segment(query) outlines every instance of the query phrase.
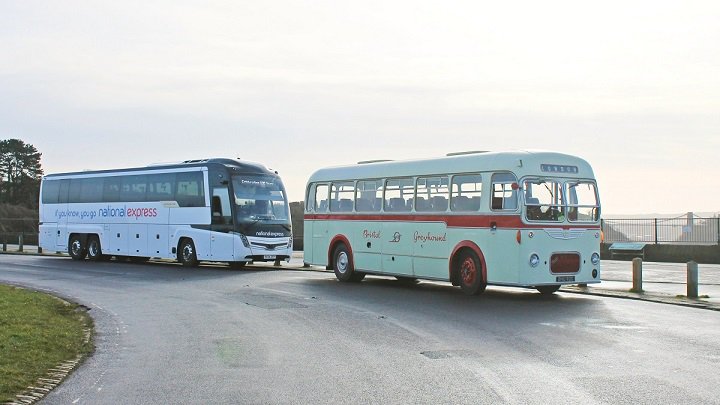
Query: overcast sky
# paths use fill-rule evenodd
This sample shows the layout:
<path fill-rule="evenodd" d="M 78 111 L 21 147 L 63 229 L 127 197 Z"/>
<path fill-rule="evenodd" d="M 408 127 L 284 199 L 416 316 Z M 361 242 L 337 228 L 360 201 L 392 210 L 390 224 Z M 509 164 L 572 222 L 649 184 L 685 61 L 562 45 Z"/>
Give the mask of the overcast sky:
<path fill-rule="evenodd" d="M 605 218 L 613 214 L 707 212 L 720 210 L 720 1 L 704 1 L 402 1 L 64 1 L 0 0 L 0 139 L 18 138 L 39 148 L 45 172 L 112 168 L 207 157 L 236 157 L 265 163 L 281 173 L 292 201 L 302 200 L 306 179 L 317 168 L 366 160 L 433 157 L 464 150 L 548 149 L 578 155 L 590 161 L 598 179 Z"/>

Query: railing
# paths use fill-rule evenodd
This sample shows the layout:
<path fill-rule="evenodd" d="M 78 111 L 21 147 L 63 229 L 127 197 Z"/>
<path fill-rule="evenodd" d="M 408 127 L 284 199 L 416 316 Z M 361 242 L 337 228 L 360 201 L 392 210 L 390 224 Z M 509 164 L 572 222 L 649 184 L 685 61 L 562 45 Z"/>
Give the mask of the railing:
<path fill-rule="evenodd" d="M 720 217 L 697 217 L 690 213 L 685 216 L 672 218 L 626 219 L 602 219 L 602 227 L 606 243 L 621 242 L 641 242 L 657 244 L 720 245 Z"/>

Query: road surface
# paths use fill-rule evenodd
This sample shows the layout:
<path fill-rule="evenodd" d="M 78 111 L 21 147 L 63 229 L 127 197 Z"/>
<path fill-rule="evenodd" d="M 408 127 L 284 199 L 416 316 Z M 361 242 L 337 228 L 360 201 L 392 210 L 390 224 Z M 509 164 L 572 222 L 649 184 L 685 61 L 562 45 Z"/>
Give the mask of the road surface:
<path fill-rule="evenodd" d="M 720 312 L 637 301 L 560 293 L 548 298 L 532 290 L 489 287 L 484 296 L 468 297 L 449 284 L 424 282 L 410 286 L 388 278 L 368 277 L 360 284 L 337 283 L 332 273 L 264 268 L 231 270 L 223 266 L 203 266 L 195 270 L 168 263 L 131 264 L 78 262 L 62 257 L 0 255 L 0 281 L 49 290 L 87 306 L 96 323 L 96 352 L 60 386 L 46 397 L 45 403 L 89 404 L 174 403 L 533 403 L 720 403 Z"/>

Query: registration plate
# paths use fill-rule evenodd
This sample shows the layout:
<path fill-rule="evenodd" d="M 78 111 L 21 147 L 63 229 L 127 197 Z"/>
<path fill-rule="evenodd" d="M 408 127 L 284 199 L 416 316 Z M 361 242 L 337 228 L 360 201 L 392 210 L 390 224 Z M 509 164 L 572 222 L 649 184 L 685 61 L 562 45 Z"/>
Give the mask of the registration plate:
<path fill-rule="evenodd" d="M 556 282 L 574 282 L 575 280 L 575 276 L 560 276 L 556 277 Z"/>
<path fill-rule="evenodd" d="M 276 256 L 272 255 L 265 255 L 264 254 L 263 259 L 270 260 L 275 260 L 276 258 Z"/>

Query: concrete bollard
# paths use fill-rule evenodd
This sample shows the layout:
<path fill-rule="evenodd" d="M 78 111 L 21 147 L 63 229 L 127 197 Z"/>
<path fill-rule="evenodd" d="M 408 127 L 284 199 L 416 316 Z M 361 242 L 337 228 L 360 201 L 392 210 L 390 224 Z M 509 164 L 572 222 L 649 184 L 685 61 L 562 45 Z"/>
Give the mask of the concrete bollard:
<path fill-rule="evenodd" d="M 633 285 L 632 292 L 643 292 L 642 285 L 642 258 L 635 258 L 632 260 L 633 274 Z"/>
<path fill-rule="evenodd" d="M 23 252 L 23 235 L 21 232 L 18 237 L 18 252 Z"/>
<path fill-rule="evenodd" d="M 698 298 L 698 279 L 699 281 L 698 272 L 698 263 L 694 261 L 687 262 L 687 296 L 690 298 Z"/>

